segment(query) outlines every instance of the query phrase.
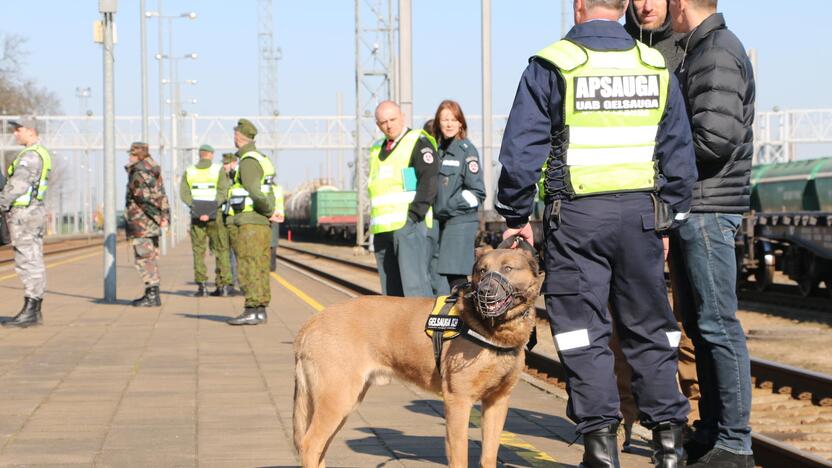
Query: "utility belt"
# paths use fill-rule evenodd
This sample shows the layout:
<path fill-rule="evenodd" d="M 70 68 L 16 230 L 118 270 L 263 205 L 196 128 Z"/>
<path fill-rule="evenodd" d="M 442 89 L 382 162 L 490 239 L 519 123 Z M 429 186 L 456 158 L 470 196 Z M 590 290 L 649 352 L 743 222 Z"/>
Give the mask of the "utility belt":
<path fill-rule="evenodd" d="M 654 230 L 660 233 L 665 232 L 674 227 L 675 218 L 674 211 L 671 205 L 661 200 L 656 192 L 649 192 L 653 206 L 654 222 Z M 561 210 L 563 199 L 557 198 L 548 199 L 548 196 L 544 212 L 544 219 L 548 221 L 548 227 L 552 230 L 558 229 L 561 223 Z M 640 193 L 638 192 L 625 192 L 628 193 Z"/>

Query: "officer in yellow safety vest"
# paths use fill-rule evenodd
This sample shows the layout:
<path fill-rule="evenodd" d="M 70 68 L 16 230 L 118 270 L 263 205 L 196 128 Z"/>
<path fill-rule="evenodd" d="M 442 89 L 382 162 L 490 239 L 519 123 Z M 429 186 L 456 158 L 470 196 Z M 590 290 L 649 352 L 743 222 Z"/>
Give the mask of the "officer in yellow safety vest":
<path fill-rule="evenodd" d="M 681 92 L 660 53 L 632 39 L 618 21 L 623 16 L 628 0 L 575 0 L 575 25 L 563 39 L 533 55 L 522 77 L 505 130 L 500 156 L 501 168 L 496 207 L 508 224 L 504 236 L 519 235 L 532 243 L 534 239 L 529 221 L 538 181 L 540 197 L 545 201 L 542 239 L 546 276 L 542 290 L 558 354 L 566 369 L 569 398 L 567 413 L 584 439 L 583 467 L 618 467 L 616 432 L 621 418 L 613 355 L 608 346 L 612 326 L 607 304 L 615 311 L 621 346 L 633 371 L 632 386 L 644 426 L 652 430 L 656 467 L 685 466 L 681 432 L 688 413 L 688 401 L 680 394 L 676 380 L 676 356 L 680 333 L 669 304 L 664 278 L 662 237 L 686 219 L 697 174 L 689 126 Z"/>
<path fill-rule="evenodd" d="M 271 223 L 277 221 L 279 216 L 275 214 L 274 184 L 276 177 L 276 172 L 271 160 L 256 149 L 255 140 L 257 130 L 253 123 L 246 119 L 240 119 L 234 129 L 234 143 L 238 149 L 239 165 L 229 191 L 229 213 L 233 216 L 234 228 L 236 232 L 233 236 L 235 243 L 233 247 L 238 261 L 238 279 L 245 295 L 244 312 L 226 322 L 230 325 L 258 325 L 267 323 L 267 308 L 271 299 L 269 276 L 269 267 L 271 240 Z"/>
<path fill-rule="evenodd" d="M 205 253 L 209 248 L 215 259 L 215 281 L 216 289 L 209 295 L 216 296 L 227 296 L 231 294 L 232 274 L 231 276 L 229 237 L 219 208 L 226 200 L 230 180 L 221 163 L 213 163 L 214 147 L 205 144 L 199 147 L 199 161 L 185 170 L 180 185 L 180 198 L 191 210 L 191 226 L 190 230 L 194 267 L 194 279 L 197 285 L 196 297 L 206 296 L 207 272 L 205 262 Z"/>
<path fill-rule="evenodd" d="M 370 150 L 368 186 L 371 206 L 370 221 L 373 243 L 383 294 L 394 296 L 433 296 L 428 273 L 428 248 L 427 229 L 432 225 L 431 208 L 436 196 L 436 183 L 439 165 L 435 155 L 436 149 L 435 140 L 424 131 L 405 128 L 404 117 L 399 106 L 391 101 L 385 101 L 376 106 L 375 115 L 377 126 L 386 137 L 374 143 Z"/>
<path fill-rule="evenodd" d="M 14 318 L 4 321 L 3 326 L 24 328 L 42 323 L 41 307 L 46 283 L 45 270 L 43 259 L 43 241 L 46 212 L 44 202 L 49 176 L 52 166 L 50 153 L 46 148 L 39 144 L 38 121 L 32 117 L 10 121 L 16 142 L 24 147 L 17 155 L 13 163 L 8 169 L 8 182 L 0 194 L 0 210 L 5 215 L 8 211 L 8 227 L 15 254 L 15 269 L 24 287 L 24 306 Z"/>

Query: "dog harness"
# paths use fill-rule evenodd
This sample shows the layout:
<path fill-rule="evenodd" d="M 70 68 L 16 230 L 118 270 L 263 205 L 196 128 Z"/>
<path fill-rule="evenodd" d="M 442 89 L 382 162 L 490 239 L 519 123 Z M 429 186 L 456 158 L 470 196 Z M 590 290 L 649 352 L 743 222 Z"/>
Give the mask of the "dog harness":
<path fill-rule="evenodd" d="M 441 296 L 437 297 L 432 311 L 425 325 L 425 332 L 432 341 L 437 370 L 441 375 L 441 355 L 444 341 L 454 339 L 461 336 L 483 347 L 500 352 L 507 352 L 514 351 L 518 348 L 509 348 L 498 345 L 482 335 L 471 329 L 465 324 L 456 307 L 458 299 L 457 295 Z"/>

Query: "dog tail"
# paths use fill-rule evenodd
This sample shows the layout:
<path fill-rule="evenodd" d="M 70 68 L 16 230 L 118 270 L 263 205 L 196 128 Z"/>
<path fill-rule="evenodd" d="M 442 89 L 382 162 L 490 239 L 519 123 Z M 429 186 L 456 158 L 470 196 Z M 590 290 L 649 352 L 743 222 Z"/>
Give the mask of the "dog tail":
<path fill-rule="evenodd" d="M 295 382 L 294 397 L 293 426 L 293 434 L 295 447 L 299 454 L 301 450 L 301 444 L 306 433 L 312 416 L 312 402 L 310 396 L 310 390 L 304 369 L 302 357 L 296 356 Z"/>

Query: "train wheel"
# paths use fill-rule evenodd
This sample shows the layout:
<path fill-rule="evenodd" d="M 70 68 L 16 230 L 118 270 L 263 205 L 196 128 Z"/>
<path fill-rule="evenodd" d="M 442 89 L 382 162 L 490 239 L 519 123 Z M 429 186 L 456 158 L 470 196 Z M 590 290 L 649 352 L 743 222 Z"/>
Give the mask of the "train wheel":
<path fill-rule="evenodd" d="M 804 297 L 809 297 L 817 292 L 821 278 L 820 277 L 819 272 L 821 268 L 819 261 L 814 255 L 809 254 L 809 263 L 808 268 L 804 276 L 797 281 L 800 294 Z"/>
<path fill-rule="evenodd" d="M 767 265 L 761 262 L 761 265 L 756 268 L 754 272 L 755 284 L 754 286 L 757 291 L 763 292 L 770 288 L 774 281 L 775 267 L 774 265 Z"/>

